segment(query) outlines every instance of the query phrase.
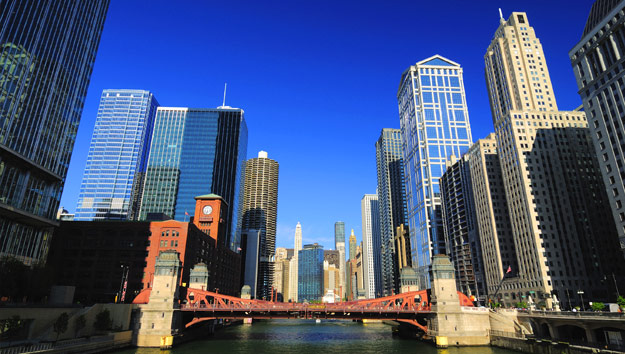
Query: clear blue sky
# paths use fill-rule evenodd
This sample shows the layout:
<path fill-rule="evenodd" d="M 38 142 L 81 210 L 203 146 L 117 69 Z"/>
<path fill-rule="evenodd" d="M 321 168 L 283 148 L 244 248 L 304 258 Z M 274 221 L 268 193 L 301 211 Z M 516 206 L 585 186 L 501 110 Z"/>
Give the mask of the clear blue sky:
<path fill-rule="evenodd" d="M 335 1 L 132 1 L 112 0 L 104 28 L 61 204 L 73 213 L 75 209 L 101 90 L 121 88 L 151 90 L 162 106 L 215 107 L 221 105 L 224 81 L 228 83 L 227 105 L 244 109 L 249 132 L 248 158 L 255 157 L 259 150 L 266 150 L 280 165 L 277 247 L 292 247 L 295 224 L 302 222 L 304 243 L 318 242 L 328 249 L 334 249 L 334 221 L 345 221 L 347 235 L 352 227 L 361 240 L 360 200 L 364 194 L 376 192 L 375 142 L 382 128 L 399 128 L 396 94 L 401 73 L 414 63 L 437 53 L 462 64 L 473 140 L 485 137 L 493 128 L 484 77 L 483 55 L 499 22 L 498 7 L 502 8 L 505 18 L 513 11 L 525 11 L 543 45 L 559 107 L 563 110 L 577 108 L 581 103 L 567 53 L 580 39 L 593 0 L 545 1 Z"/>

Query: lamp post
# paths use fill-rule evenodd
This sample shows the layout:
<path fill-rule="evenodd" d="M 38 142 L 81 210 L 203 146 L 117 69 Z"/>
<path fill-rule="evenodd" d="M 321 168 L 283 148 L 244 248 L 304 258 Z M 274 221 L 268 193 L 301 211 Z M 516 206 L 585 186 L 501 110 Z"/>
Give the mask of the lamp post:
<path fill-rule="evenodd" d="M 569 289 L 566 289 L 566 292 L 569 306 L 568 310 L 571 311 L 572 309 L 571 305 L 571 301 L 569 293 Z"/>
<path fill-rule="evenodd" d="M 582 307 L 582 311 L 585 311 L 585 305 L 584 307 L 583 296 L 584 292 L 583 290 L 579 290 L 578 289 L 577 294 L 580 295 L 581 303 Z"/>

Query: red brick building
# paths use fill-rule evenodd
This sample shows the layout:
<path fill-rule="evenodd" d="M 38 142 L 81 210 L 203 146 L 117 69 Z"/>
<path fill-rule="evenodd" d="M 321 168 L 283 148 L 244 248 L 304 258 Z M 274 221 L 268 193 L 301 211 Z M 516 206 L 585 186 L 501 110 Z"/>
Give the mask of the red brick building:
<path fill-rule="evenodd" d="M 236 295 L 240 292 L 240 256 L 223 245 L 227 221 L 222 218 L 222 210 L 227 206 L 221 197 L 211 194 L 197 197 L 195 216 L 189 223 L 174 220 L 137 222 L 131 221 L 80 221 L 62 222 L 53 237 L 48 260 L 48 264 L 56 271 L 56 284 L 76 286 L 75 298 L 82 303 L 113 302 L 123 286 L 123 278 L 127 267 L 127 280 L 125 302 L 131 302 L 140 291 L 150 287 L 153 277 L 155 260 L 160 251 L 176 249 L 183 264 L 181 285 L 188 285 L 190 269 L 197 263 L 205 263 L 209 271 L 208 290 L 218 290 L 222 293 Z"/>

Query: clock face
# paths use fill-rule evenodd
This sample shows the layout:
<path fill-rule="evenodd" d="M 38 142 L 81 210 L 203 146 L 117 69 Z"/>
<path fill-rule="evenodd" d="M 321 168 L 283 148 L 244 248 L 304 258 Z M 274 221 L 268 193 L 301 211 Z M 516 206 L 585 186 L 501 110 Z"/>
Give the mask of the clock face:
<path fill-rule="evenodd" d="M 212 207 L 207 205 L 208 206 L 204 206 L 203 210 L 202 210 L 205 215 L 209 215 L 211 214 L 213 210 Z"/>

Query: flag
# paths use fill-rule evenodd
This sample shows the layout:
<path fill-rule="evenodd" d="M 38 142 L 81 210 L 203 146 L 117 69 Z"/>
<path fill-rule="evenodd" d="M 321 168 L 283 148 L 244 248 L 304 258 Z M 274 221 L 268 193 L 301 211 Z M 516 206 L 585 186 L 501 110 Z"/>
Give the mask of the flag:
<path fill-rule="evenodd" d="M 511 273 L 512 270 L 510 265 L 506 271 L 506 274 Z"/>

